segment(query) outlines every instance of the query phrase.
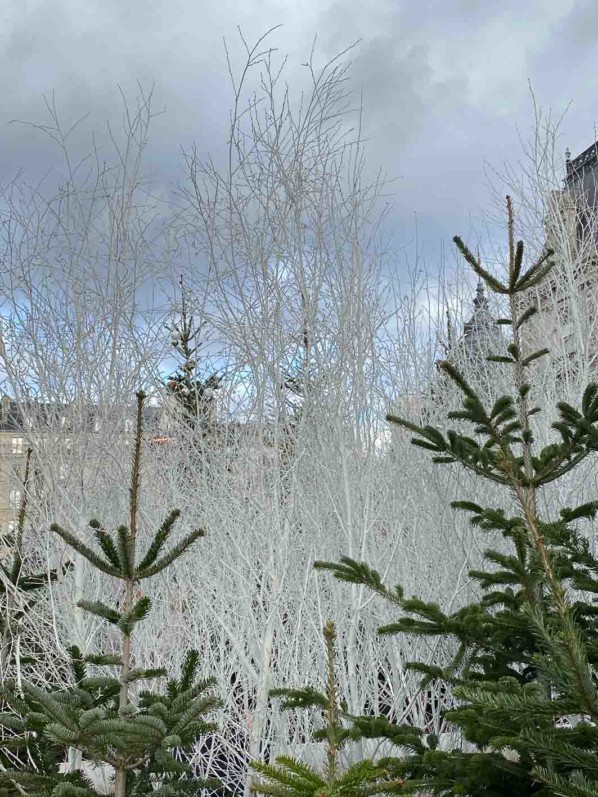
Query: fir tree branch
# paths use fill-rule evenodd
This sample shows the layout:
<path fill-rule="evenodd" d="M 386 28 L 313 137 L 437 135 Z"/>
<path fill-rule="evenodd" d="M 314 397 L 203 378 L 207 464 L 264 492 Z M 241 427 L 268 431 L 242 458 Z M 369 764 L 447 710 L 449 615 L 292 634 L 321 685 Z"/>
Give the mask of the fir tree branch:
<path fill-rule="evenodd" d="M 117 577 L 121 576 L 120 571 L 114 567 L 111 563 L 105 561 L 98 556 L 92 549 L 72 534 L 59 526 L 58 524 L 54 523 L 50 525 L 50 529 L 64 540 L 69 546 L 73 548 L 93 565 L 106 574 Z"/>
<path fill-rule="evenodd" d="M 175 560 L 181 556 L 198 538 L 205 536 L 205 530 L 198 529 L 190 533 L 182 540 L 178 543 L 165 555 L 153 565 L 142 570 L 138 569 L 134 576 L 138 580 L 145 579 L 158 573 L 170 565 Z"/>

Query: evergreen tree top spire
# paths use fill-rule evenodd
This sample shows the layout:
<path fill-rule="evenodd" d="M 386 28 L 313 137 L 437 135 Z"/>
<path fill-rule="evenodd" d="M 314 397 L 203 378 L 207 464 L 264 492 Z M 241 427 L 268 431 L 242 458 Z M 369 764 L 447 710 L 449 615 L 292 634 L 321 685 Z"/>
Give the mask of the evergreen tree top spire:
<path fill-rule="evenodd" d="M 312 707 L 317 709 L 324 719 L 324 727 L 314 733 L 314 738 L 326 744 L 326 763 L 324 771 L 320 772 L 299 760 L 286 755 L 277 756 L 276 763 L 253 762 L 252 768 L 264 778 L 254 782 L 250 787 L 251 793 L 273 797 L 371 797 L 402 791 L 405 782 L 402 777 L 389 776 L 384 765 L 365 760 L 360 761 L 341 772 L 339 765 L 339 751 L 356 736 L 352 729 L 345 726 L 341 720 L 348 718 L 353 719 L 347 712 L 345 703 L 339 699 L 334 663 L 336 632 L 334 623 L 328 619 L 323 629 L 327 655 L 327 675 L 325 692 L 320 692 L 311 687 L 303 688 L 283 688 L 270 690 L 271 697 L 283 697 L 282 710 Z"/>
<path fill-rule="evenodd" d="M 206 378 L 200 378 L 200 369 L 199 352 L 203 330 L 202 324 L 197 325 L 194 316 L 189 313 L 188 303 L 189 293 L 184 284 L 183 274 L 179 281 L 181 296 L 180 304 L 175 306 L 175 319 L 170 330 L 170 342 L 182 362 L 166 381 L 166 387 L 182 411 L 182 415 L 186 423 L 193 429 L 199 422 L 199 427 L 205 434 L 215 419 L 215 391 L 221 387 L 222 377 L 214 372 Z"/>

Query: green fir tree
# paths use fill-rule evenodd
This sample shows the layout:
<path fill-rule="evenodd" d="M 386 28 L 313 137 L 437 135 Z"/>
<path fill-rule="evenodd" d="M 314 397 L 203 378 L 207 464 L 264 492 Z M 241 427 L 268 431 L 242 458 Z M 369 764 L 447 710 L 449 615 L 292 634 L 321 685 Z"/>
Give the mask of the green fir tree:
<path fill-rule="evenodd" d="M 22 717 L 15 713 L 14 709 L 17 698 L 9 688 L 10 678 L 16 670 L 28 673 L 33 664 L 38 675 L 44 676 L 44 651 L 39 649 L 39 644 L 31 639 L 24 622 L 39 601 L 42 593 L 53 582 L 72 568 L 72 562 L 67 562 L 59 569 L 31 572 L 27 566 L 25 547 L 27 507 L 33 449 L 28 448 L 15 534 L 2 535 L 4 546 L 12 553 L 9 560 L 0 563 L 0 772 L 33 766 L 42 771 L 50 771 L 59 759 L 58 753 L 52 744 L 26 731 Z M 0 779 L 0 794 L 19 794 L 15 785 Z"/>
<path fill-rule="evenodd" d="M 197 328 L 194 317 L 188 313 L 187 297 L 182 275 L 179 283 L 181 291 L 180 320 L 171 328 L 171 344 L 182 361 L 177 368 L 168 378 L 166 384 L 167 389 L 175 398 L 182 410 L 184 422 L 193 429 L 198 428 L 204 436 L 209 432 L 212 421 L 215 392 L 221 385 L 222 377 L 214 373 L 203 379 L 199 375 L 199 338 L 201 330 Z"/>
<path fill-rule="evenodd" d="M 339 701 L 334 665 L 334 645 L 336 634 L 333 622 L 328 620 L 323 630 L 327 652 L 327 675 L 326 692 L 322 693 L 312 688 L 296 689 L 272 689 L 270 695 L 274 697 L 285 697 L 281 707 L 285 710 L 315 706 L 320 710 L 324 718 L 324 728 L 314 732 L 314 738 L 326 742 L 326 764 L 322 773 L 307 764 L 287 755 L 278 756 L 275 764 L 256 762 L 252 765 L 254 770 L 265 778 L 253 784 L 251 789 L 254 793 L 276 797 L 331 797 L 335 795 L 345 795 L 353 797 L 392 793 L 402 786 L 404 779 L 390 780 L 385 769 L 367 760 L 361 761 L 342 771 L 339 760 L 339 753 L 353 735 L 351 728 L 344 727 L 340 720 L 344 712 Z"/>
<path fill-rule="evenodd" d="M 15 533 L 2 535 L 3 546 L 11 553 L 9 562 L 0 561 L 0 677 L 5 678 L 16 654 L 16 641 L 21 638 L 21 625 L 27 614 L 39 599 L 39 593 L 47 588 L 48 584 L 58 579 L 59 571 L 55 569 L 32 573 L 25 567 L 25 529 L 31 461 L 33 451 L 30 447 L 27 452 Z M 28 649 L 28 642 L 26 638 L 19 654 L 19 665 L 30 663 L 32 651 Z M 61 573 L 65 574 L 73 565 L 69 562 L 63 566 Z"/>
<path fill-rule="evenodd" d="M 27 692 L 19 694 L 12 684 L 12 689 L 6 689 L 8 711 L 0 716 L 5 736 L 1 758 L 0 797 L 15 797 L 21 793 L 47 795 L 71 793 L 70 787 L 81 789 L 80 794 L 90 794 L 89 769 L 86 773 L 80 768 L 69 766 L 69 755 L 63 743 L 47 736 L 43 731 L 48 722 L 43 706 L 33 695 Z M 136 795 L 153 795 L 159 785 L 162 794 L 183 795 L 198 795 L 205 786 L 214 789 L 221 785 L 216 778 L 198 779 L 185 763 L 164 755 L 158 750 L 135 770 L 134 785 L 130 792 Z M 105 679 L 96 677 L 89 673 L 89 663 L 95 657 L 84 657 L 76 645 L 68 649 L 71 676 L 68 687 L 60 689 L 61 701 L 79 703 L 85 694 L 85 704 L 97 708 L 118 711 L 118 683 L 107 684 Z M 197 692 L 204 692 L 208 682 L 199 682 L 197 678 L 199 653 L 190 649 L 182 667 L 181 678 L 168 680 L 163 696 L 147 690 L 139 694 L 139 705 L 148 710 L 157 701 L 171 711 L 176 708 L 176 702 L 182 703 L 192 699 Z M 189 749 L 213 727 L 200 721 L 190 726 L 181 738 L 181 750 Z"/>
<path fill-rule="evenodd" d="M 61 749 L 63 763 L 69 750 L 79 754 L 81 764 L 66 775 L 56 771 L 56 759 L 25 769 L 14 769 L 5 773 L 2 780 L 13 785 L 20 794 L 60 797 L 87 797 L 98 793 L 89 776 L 94 767 L 104 767 L 113 773 L 115 797 L 150 794 L 165 797 L 199 793 L 200 789 L 217 783 L 198 780 L 181 754 L 189 753 L 200 738 L 215 729 L 204 717 L 221 704 L 212 691 L 214 679 L 197 681 L 198 654 L 192 651 L 186 658 L 180 680 L 170 680 L 165 691 L 136 691 L 136 683 L 165 676 L 165 668 L 145 669 L 135 667 L 133 641 L 135 626 L 146 617 L 151 608 L 150 597 L 139 593 L 139 583 L 161 572 L 185 552 L 205 532 L 196 529 L 165 551 L 175 523 L 180 514 L 177 509 L 170 512 L 143 555 L 138 550 L 138 509 L 140 492 L 143 392 L 137 393 L 137 422 L 133 456 L 128 526 L 121 526 L 111 535 L 95 519 L 90 522 L 99 550 L 95 550 L 55 523 L 51 527 L 52 531 L 103 573 L 122 582 L 123 595 L 118 607 L 82 600 L 78 605 L 86 611 L 104 620 L 120 632 L 120 646 L 116 653 L 98 653 L 83 657 L 75 647 L 70 650 L 73 681 L 69 688 L 44 689 L 28 680 L 6 687 L 13 696 L 14 727 L 23 734 L 52 743 L 52 752 Z M 100 669 L 108 668 L 107 674 L 90 675 L 87 670 L 90 665 Z"/>
<path fill-rule="evenodd" d="M 449 615 L 438 605 L 405 596 L 401 587 L 387 588 L 378 573 L 365 563 L 343 557 L 340 563 L 316 562 L 315 567 L 331 571 L 339 580 L 365 585 L 396 605 L 401 612 L 397 621 L 378 630 L 382 634 L 403 634 L 456 640 L 457 654 L 447 667 L 411 662 L 410 668 L 422 674 L 422 691 L 435 681 L 449 685 L 457 704 L 444 715 L 470 746 L 463 750 L 441 750 L 437 736 L 378 717 L 350 717 L 355 738 L 387 739 L 398 747 L 397 756 L 376 762 L 387 768 L 389 776 L 406 778 L 402 793 L 499 797 L 537 795 L 567 795 L 578 797 L 598 794 L 598 696 L 596 690 L 598 564 L 578 523 L 596 517 L 598 502 L 562 508 L 558 517 L 543 517 L 538 508 L 538 496 L 543 488 L 563 477 L 598 449 L 598 385 L 590 384 L 584 392 L 579 410 L 562 401 L 558 406 L 559 419 L 553 425 L 556 441 L 537 451 L 530 419 L 541 410 L 531 405 L 531 365 L 548 351 L 527 351 L 522 331 L 537 311 L 527 292 L 545 279 L 553 265 L 550 249 L 526 270 L 523 266 L 523 243 L 514 241 L 512 204 L 507 197 L 509 258 L 508 275 L 504 282 L 488 272 L 457 236 L 453 241 L 487 288 L 508 299 L 509 316 L 499 321 L 513 332 L 507 351 L 487 358 L 512 367 L 514 394 L 502 396 L 488 407 L 451 362 L 440 363 L 441 369 L 463 393 L 463 409 L 449 414 L 449 418 L 473 427 L 473 436 L 451 428 L 447 433 L 391 415 L 386 419 L 415 433 L 412 443 L 432 452 L 434 463 L 459 465 L 504 488 L 517 508 L 515 514 L 463 500 L 452 503 L 456 510 L 470 512 L 472 524 L 482 532 L 501 532 L 509 552 L 485 551 L 486 568 L 469 572 L 480 588 L 480 599 Z"/>

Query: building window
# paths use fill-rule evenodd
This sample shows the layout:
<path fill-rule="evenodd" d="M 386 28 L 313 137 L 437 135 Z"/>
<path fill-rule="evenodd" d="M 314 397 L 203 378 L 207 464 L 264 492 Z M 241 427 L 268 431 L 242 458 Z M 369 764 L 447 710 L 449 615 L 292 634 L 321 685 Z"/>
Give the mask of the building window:
<path fill-rule="evenodd" d="M 12 509 L 18 508 L 20 500 L 21 494 L 20 490 L 14 489 L 10 489 L 10 505 Z"/>
<path fill-rule="evenodd" d="M 131 433 L 133 430 L 133 423 L 132 419 L 126 419 L 125 422 L 125 430 L 124 428 L 125 433 Z"/>
<path fill-rule="evenodd" d="M 12 454 L 23 454 L 24 439 L 20 437 L 13 437 L 11 446 Z"/>

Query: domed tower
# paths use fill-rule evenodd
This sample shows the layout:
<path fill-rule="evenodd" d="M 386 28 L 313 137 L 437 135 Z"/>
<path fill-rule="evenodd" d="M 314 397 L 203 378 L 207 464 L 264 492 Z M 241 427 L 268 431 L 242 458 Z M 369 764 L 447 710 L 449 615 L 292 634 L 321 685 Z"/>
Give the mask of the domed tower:
<path fill-rule="evenodd" d="M 462 369 L 469 370 L 472 366 L 477 369 L 486 362 L 486 357 L 490 354 L 502 353 L 502 338 L 499 326 L 491 313 L 483 282 L 479 280 L 473 302 L 474 309 L 470 320 L 464 324 L 462 336 L 456 345 L 455 358 Z"/>
<path fill-rule="evenodd" d="M 470 318 L 463 326 L 463 332 L 456 342 L 446 349 L 446 359 L 454 364 L 474 390 L 483 396 L 494 395 L 495 390 L 500 390 L 500 385 L 496 378 L 498 365 L 486 361 L 489 355 L 504 354 L 505 344 L 501 329 L 491 311 L 483 282 L 479 280 L 473 300 L 473 312 Z M 424 414 L 438 410 L 442 416 L 446 411 L 448 405 L 460 406 L 462 395 L 448 376 L 439 370 L 438 374 L 431 388 L 429 400 L 425 401 L 423 410 Z"/>

